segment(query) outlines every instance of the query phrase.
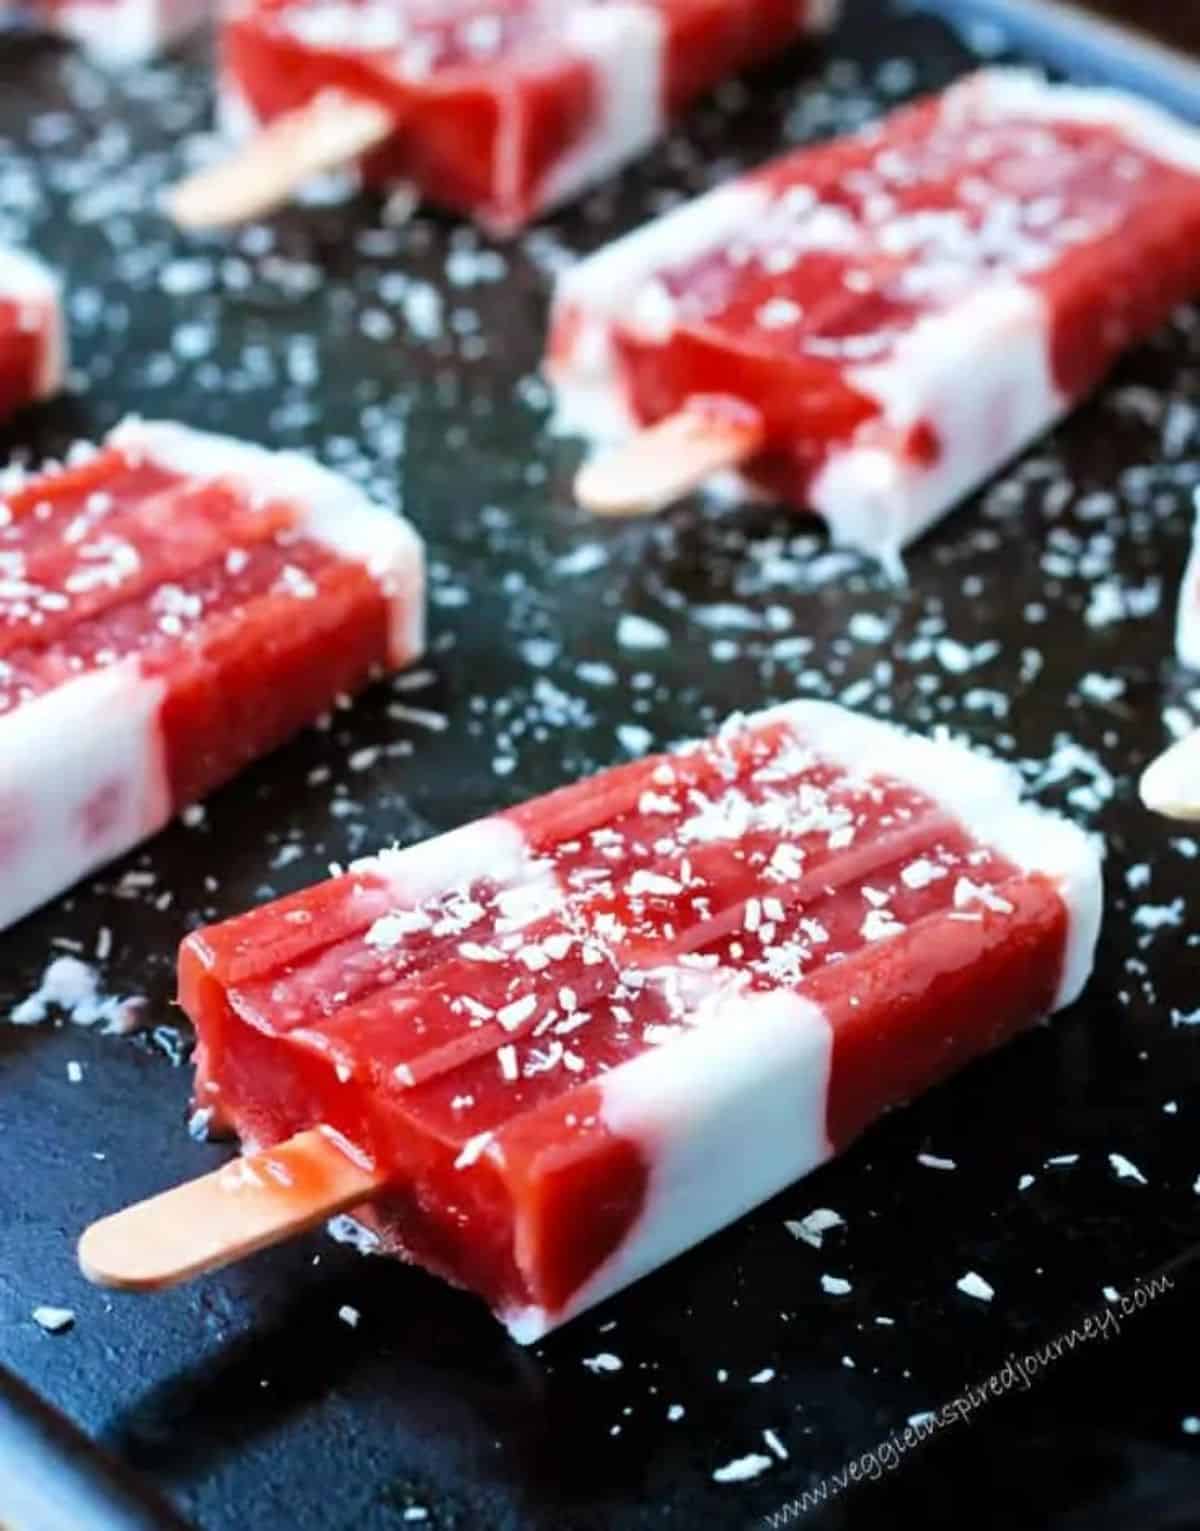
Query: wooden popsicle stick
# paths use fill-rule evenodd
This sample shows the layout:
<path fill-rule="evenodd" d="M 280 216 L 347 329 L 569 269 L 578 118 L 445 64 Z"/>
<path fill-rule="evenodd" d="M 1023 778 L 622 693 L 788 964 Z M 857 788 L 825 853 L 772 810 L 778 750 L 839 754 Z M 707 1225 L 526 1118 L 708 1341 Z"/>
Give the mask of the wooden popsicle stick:
<path fill-rule="evenodd" d="M 1152 811 L 1168 818 L 1185 821 L 1200 821 L 1200 729 L 1171 746 L 1145 769 L 1140 780 L 1139 790 L 1143 804 Z"/>
<path fill-rule="evenodd" d="M 329 1130 L 316 1127 L 261 1153 L 240 1157 L 219 1170 L 124 1209 L 89 1226 L 80 1239 L 77 1256 L 84 1276 L 98 1285 L 132 1291 L 153 1291 L 187 1281 L 299 1234 L 367 1200 L 382 1188 L 386 1178 L 354 1161 Z"/>
<path fill-rule="evenodd" d="M 575 479 L 575 496 L 581 507 L 599 515 L 624 517 L 651 513 L 679 500 L 717 472 L 738 466 L 762 448 L 764 427 L 756 412 L 724 400 L 710 404 L 695 399 L 675 414 L 637 434 L 632 440 L 600 455 L 583 466 Z"/>
<path fill-rule="evenodd" d="M 188 176 L 166 194 L 165 209 L 180 228 L 196 230 L 224 227 L 269 213 L 284 204 L 302 183 L 317 174 L 341 168 L 384 141 L 395 129 L 395 117 L 376 103 L 335 90 L 322 91 L 303 107 L 278 117 L 222 161 Z"/>

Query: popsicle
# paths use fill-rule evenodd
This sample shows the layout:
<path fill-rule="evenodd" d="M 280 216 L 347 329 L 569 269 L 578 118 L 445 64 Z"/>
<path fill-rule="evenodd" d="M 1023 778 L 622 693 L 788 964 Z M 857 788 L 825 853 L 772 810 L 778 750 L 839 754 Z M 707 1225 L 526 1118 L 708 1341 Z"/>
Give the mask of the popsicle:
<path fill-rule="evenodd" d="M 1076 826 L 1020 803 L 1015 773 L 954 743 L 925 740 L 826 703 L 800 701 L 727 722 L 715 739 L 626 765 L 406 850 L 384 852 L 326 883 L 188 936 L 180 956 L 180 1001 L 198 1032 L 196 1105 L 213 1127 L 237 1131 L 246 1156 L 224 1170 L 94 1225 L 80 1244 L 84 1271 L 107 1283 L 147 1289 L 198 1273 L 345 1209 L 384 1248 L 480 1295 L 519 1342 L 529 1343 L 683 1251 L 839 1152 L 878 1116 L 1078 996 L 1089 972 L 1102 907 L 1098 850 Z"/>
<path fill-rule="evenodd" d="M 377 673 L 407 663 L 422 646 L 423 572 L 421 543 L 409 524 L 372 505 L 356 487 L 301 455 L 271 451 L 177 425 L 128 420 L 95 449 L 29 478 L 10 470 L 0 487 L 0 929 L 145 837 Z"/>
<path fill-rule="evenodd" d="M 566 270 L 557 284 L 545 369 L 557 392 L 561 427 L 619 444 L 586 466 L 577 482 L 581 503 L 612 514 L 653 509 L 691 488 L 723 454 L 723 467 L 743 469 L 747 485 L 824 516 L 834 539 L 894 562 L 902 549 L 1093 388 L 1123 349 L 1152 332 L 1178 303 L 1200 290 L 1200 132 L 1137 99 L 1112 90 L 1049 84 L 1030 72 L 996 68 L 975 74 L 858 135 L 791 153 L 668 214 Z M 708 460 L 699 473 L 687 439 L 701 441 Z M 620 445 L 645 426 L 660 434 Z"/>
<path fill-rule="evenodd" d="M 74 41 L 99 62 L 117 67 L 146 61 L 198 28 L 210 12 L 209 0 L 17 0 L 11 4 L 0 4 L 0 20 L 18 21 Z"/>
<path fill-rule="evenodd" d="M 356 164 L 374 184 L 403 184 L 501 234 L 510 234 L 546 210 L 565 202 L 643 152 L 662 134 L 666 121 L 720 81 L 775 54 L 796 38 L 829 26 L 837 0 L 235 0 L 221 31 L 221 115 L 233 135 L 249 143 L 247 152 L 179 187 L 169 206 L 178 222 L 192 227 L 225 224 L 272 209 L 314 172 Z"/>
<path fill-rule="evenodd" d="M 48 268 L 28 254 L 0 245 L 0 419 L 28 403 L 53 395 L 62 386 L 66 365 L 66 343 L 58 280 Z"/>

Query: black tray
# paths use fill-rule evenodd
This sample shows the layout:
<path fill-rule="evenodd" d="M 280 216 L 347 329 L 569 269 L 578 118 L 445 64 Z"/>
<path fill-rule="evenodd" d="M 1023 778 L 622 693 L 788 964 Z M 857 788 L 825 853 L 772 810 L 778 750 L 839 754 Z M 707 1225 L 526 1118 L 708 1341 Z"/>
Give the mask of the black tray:
<path fill-rule="evenodd" d="M 53 954 L 112 935 L 105 985 L 147 998 L 150 1029 L 131 1039 L 59 1025 L 0 1027 L 0 1359 L 205 1529 L 748 1527 L 1017 1354 L 1051 1341 L 1189 1249 L 1200 1234 L 1200 1031 L 1179 1021 L 1199 1004 L 1190 914 L 1200 840 L 1144 815 L 1133 792 L 1137 770 L 1165 741 L 1164 712 L 1200 702 L 1171 660 L 1171 609 L 1200 475 L 1200 312 L 1192 308 L 1128 360 L 1100 396 L 912 551 L 903 589 L 786 512 L 689 505 L 650 524 L 598 526 L 572 508 L 568 488 L 578 449 L 550 438 L 536 372 L 550 268 L 778 146 L 848 128 L 919 88 L 940 86 L 974 61 L 942 22 L 861 0 L 825 53 L 802 49 L 769 73 L 725 90 L 643 165 L 500 253 L 470 230 L 431 215 L 388 231 L 374 201 L 290 212 L 230 240 L 185 241 L 149 208 L 207 113 L 205 51 L 113 81 L 48 42 L 6 38 L 0 68 L 0 232 L 32 244 L 70 274 L 78 382 L 72 396 L 15 422 L 0 444 L 38 458 L 135 411 L 314 449 L 408 511 L 432 552 L 431 680 L 412 691 L 381 687 L 214 797 L 201 824 L 176 828 L 0 940 L 0 1015 L 34 988 Z M 1024 764 L 1037 795 L 1108 835 L 1109 915 L 1095 982 L 1076 1009 L 874 1129 L 852 1153 L 528 1353 L 512 1346 L 476 1303 L 424 1276 L 311 1237 L 184 1291 L 135 1301 L 88 1289 L 73 1267 L 74 1237 L 97 1214 L 220 1163 L 227 1150 L 188 1139 L 187 1033 L 171 1007 L 174 948 L 188 928 L 298 886 L 381 841 L 407 842 L 706 726 L 735 707 L 803 693 L 837 697 L 926 729 L 942 724 Z M 869 1488 L 851 1488 L 793 1524 L 1149 1528 L 1200 1524 L 1193 1276 L 1185 1262 L 1110 1335 L 1090 1341 L 936 1436 Z M 765 1446 L 772 1429 L 789 1455 L 751 1482 L 718 1483 L 713 1470 Z M 784 1227 L 819 1206 L 837 1209 L 848 1225 L 815 1250 Z M 662 649 L 620 648 L 615 628 L 629 610 L 670 634 Z M 39 1302 L 74 1308 L 74 1328 L 51 1338 L 29 1316 Z M 397 704 L 443 714 L 442 731 L 388 713 Z M 971 1269 L 996 1289 L 988 1304 L 955 1289 Z M 1117 1178 L 1111 1154 L 1125 1155 L 1147 1182 Z M 822 1272 L 850 1279 L 849 1296 L 825 1295 Z M 622 1368 L 596 1375 L 583 1362 L 605 1350 Z"/>

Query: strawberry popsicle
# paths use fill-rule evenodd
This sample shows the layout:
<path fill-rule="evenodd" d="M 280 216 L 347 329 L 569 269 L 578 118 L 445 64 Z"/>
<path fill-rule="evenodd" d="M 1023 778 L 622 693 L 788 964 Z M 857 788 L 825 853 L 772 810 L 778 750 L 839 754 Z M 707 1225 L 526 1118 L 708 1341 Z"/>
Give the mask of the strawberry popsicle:
<path fill-rule="evenodd" d="M 0 419 L 28 403 L 54 395 L 62 385 L 66 364 L 66 346 L 59 285 L 53 273 L 28 254 L 0 245 Z"/>
<path fill-rule="evenodd" d="M 257 135 L 271 123 L 307 110 L 324 94 L 335 93 L 339 103 L 370 104 L 381 117 L 376 143 L 360 162 L 370 182 L 411 184 L 425 197 L 474 217 L 496 233 L 507 234 L 608 176 L 660 138 L 667 120 L 722 80 L 773 55 L 797 37 L 828 26 L 835 0 L 350 0 L 235 0 L 222 30 L 221 116 L 237 136 Z M 193 213 L 180 221 L 204 221 Z"/>
<path fill-rule="evenodd" d="M 0 14 L 6 19 L 13 18 L 76 42 L 97 61 L 114 66 L 132 65 L 150 59 L 198 28 L 210 11 L 208 0 L 25 0 L 10 6 L 0 6 Z"/>
<path fill-rule="evenodd" d="M 694 413 L 698 439 L 726 434 L 752 485 L 824 516 L 834 539 L 889 560 L 1097 384 L 1121 350 L 1155 330 L 1175 305 L 1200 290 L 1200 133 L 1137 99 L 1110 90 L 1052 85 L 1025 71 L 997 69 L 981 72 L 853 137 L 792 153 L 653 222 L 566 271 L 557 287 L 547 359 L 564 429 L 610 438 Z"/>
<path fill-rule="evenodd" d="M 321 885 L 189 936 L 181 949 L 180 1000 L 198 1031 L 196 1105 L 217 1128 L 233 1128 L 251 1153 L 319 1128 L 383 1185 L 354 1215 L 392 1252 L 481 1295 L 518 1341 L 530 1342 L 696 1243 L 840 1151 L 877 1117 L 1076 997 L 1089 974 L 1102 906 L 1098 850 L 1074 825 L 1020 803 L 1015 773 L 954 743 L 929 741 L 825 703 L 797 702 L 729 722 L 713 740 L 633 763 L 406 850 L 386 852 Z"/>
<path fill-rule="evenodd" d="M 382 670 L 402 666 L 422 649 L 423 569 L 421 543 L 409 524 L 372 505 L 354 486 L 299 454 L 278 453 L 174 425 L 127 420 L 101 448 L 29 479 L 10 471 L 0 488 L 0 929 L 130 847 Z"/>

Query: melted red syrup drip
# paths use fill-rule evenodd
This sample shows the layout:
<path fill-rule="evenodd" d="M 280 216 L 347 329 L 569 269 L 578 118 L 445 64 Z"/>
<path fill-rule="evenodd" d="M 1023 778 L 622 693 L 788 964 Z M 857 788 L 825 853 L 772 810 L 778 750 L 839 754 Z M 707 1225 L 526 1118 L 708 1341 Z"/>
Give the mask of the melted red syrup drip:
<path fill-rule="evenodd" d="M 612 1134 L 601 1113 L 609 1073 L 685 1029 L 708 987 L 733 980 L 760 991 L 787 989 L 823 1005 L 835 1033 L 827 1131 L 838 1148 L 875 1116 L 1050 1009 L 1061 963 L 1067 916 L 1055 889 L 972 842 L 928 797 L 894 782 L 852 783 L 773 722 L 673 758 L 637 762 L 547 796 L 503 816 L 522 831 L 534 868 L 515 892 L 483 880 L 432 899 L 405 898 L 401 858 L 390 882 L 370 868 L 191 936 L 181 952 L 180 995 L 199 1035 L 197 1099 L 257 1147 L 324 1121 L 391 1173 L 391 1189 L 367 1215 L 392 1249 L 475 1291 L 504 1313 L 533 1305 L 557 1313 L 625 1240 L 646 1208 L 653 1148 Z M 871 927 L 882 905 L 898 925 L 884 940 Z M 402 923 L 383 936 L 381 913 Z"/>
<path fill-rule="evenodd" d="M 853 369 L 887 361 L 913 326 L 999 279 L 1017 278 L 1045 294 L 1053 379 L 1063 395 L 1074 400 L 1100 380 L 1122 349 L 1149 334 L 1200 284 L 1200 177 L 1153 160 L 1104 125 L 1010 119 L 990 124 L 942 119 L 935 99 L 894 115 L 879 133 L 793 154 L 748 180 L 770 190 L 775 205 L 737 242 L 659 274 L 675 302 L 676 326 L 663 344 L 621 327 L 614 337 L 629 404 L 647 424 L 679 410 L 691 394 L 725 391 L 760 411 L 769 438 L 759 467 L 771 486 L 801 502 L 830 449 L 880 417 L 877 403 L 854 385 Z M 935 462 L 940 448 L 932 421 L 895 440 L 879 425 L 878 443 L 920 466 Z"/>
<path fill-rule="evenodd" d="M 0 298 L 0 419 L 31 402 L 37 389 L 40 361 L 44 340 L 41 334 L 22 323 L 22 306 Z"/>
<path fill-rule="evenodd" d="M 13 520 L 0 531 L 0 555 L 12 577 L 0 603 L 0 714 L 10 712 L 80 675 L 135 659 L 143 675 L 164 684 L 158 721 L 171 800 L 176 807 L 194 801 L 310 721 L 338 694 L 356 689 L 387 656 L 388 614 L 382 593 L 364 568 L 289 530 L 297 512 L 283 504 L 252 504 L 241 492 L 219 484 L 198 484 L 150 463 L 132 464 L 112 449 L 81 466 L 32 481 L 7 501 Z M 83 807 L 81 827 L 91 838 L 111 815 L 112 799 L 99 798 Z"/>
<path fill-rule="evenodd" d="M 373 183 L 415 182 L 433 201 L 482 216 L 503 230 L 514 229 L 536 214 L 545 180 L 594 127 L 600 105 L 589 61 L 568 51 L 562 40 L 562 13 L 535 0 L 465 0 L 423 8 L 403 7 L 410 26 L 403 52 L 420 57 L 420 67 L 406 77 L 395 65 L 395 48 L 355 51 L 307 43 L 291 26 L 316 9 L 306 0 L 263 0 L 245 7 L 223 28 L 223 68 L 262 122 L 306 105 L 318 91 L 332 87 L 377 102 L 396 117 L 397 135 L 368 157 L 363 170 Z M 774 53 L 797 34 L 795 0 L 658 0 L 664 23 L 664 111 L 674 113 L 722 79 Z M 483 23 L 487 46 L 474 42 Z"/>

